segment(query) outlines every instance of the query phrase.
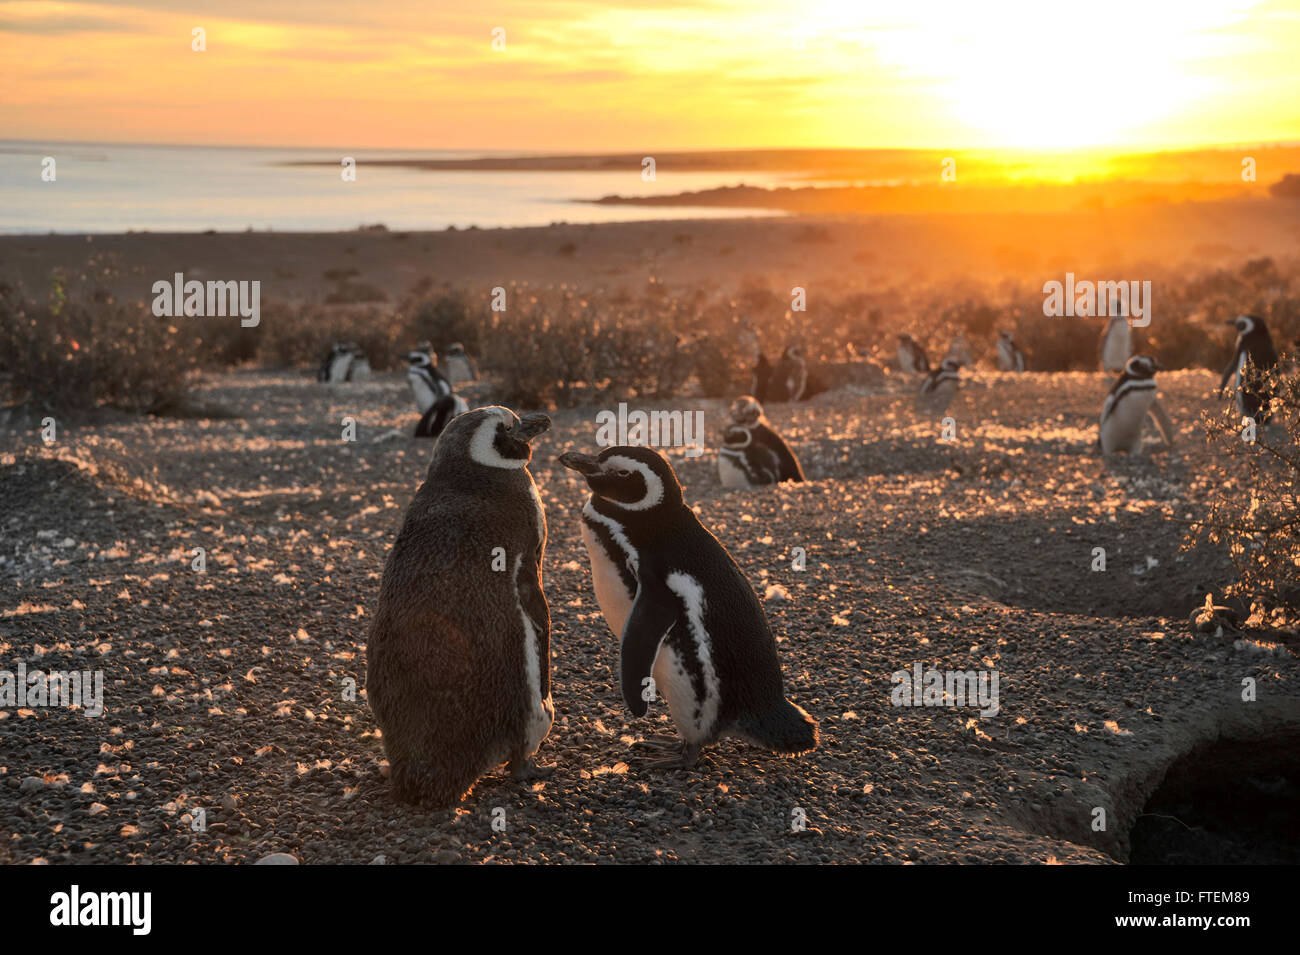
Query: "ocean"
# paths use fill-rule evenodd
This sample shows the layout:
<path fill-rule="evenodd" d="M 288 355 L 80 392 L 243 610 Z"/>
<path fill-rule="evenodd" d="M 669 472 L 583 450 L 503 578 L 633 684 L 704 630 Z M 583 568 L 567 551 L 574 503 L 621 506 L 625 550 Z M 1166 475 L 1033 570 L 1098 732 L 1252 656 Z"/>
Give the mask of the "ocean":
<path fill-rule="evenodd" d="M 574 201 L 614 194 L 642 196 L 680 193 L 737 184 L 776 185 L 787 179 L 781 174 L 746 172 L 677 172 L 659 167 L 654 181 L 643 182 L 639 165 L 624 172 L 443 171 L 367 166 L 367 159 L 460 159 L 509 154 L 460 151 L 353 151 L 332 155 L 329 150 L 145 145 L 49 143 L 0 140 L 0 233 L 120 233 L 128 230 L 166 232 L 269 230 L 292 232 L 340 231 L 381 224 L 395 231 L 544 225 L 561 220 L 574 223 L 761 215 L 766 213 L 724 208 L 596 205 Z M 283 162 L 335 161 L 346 154 L 357 159 L 356 181 L 342 181 L 339 166 L 285 166 Z M 54 181 L 41 178 L 46 156 L 54 159 Z"/>

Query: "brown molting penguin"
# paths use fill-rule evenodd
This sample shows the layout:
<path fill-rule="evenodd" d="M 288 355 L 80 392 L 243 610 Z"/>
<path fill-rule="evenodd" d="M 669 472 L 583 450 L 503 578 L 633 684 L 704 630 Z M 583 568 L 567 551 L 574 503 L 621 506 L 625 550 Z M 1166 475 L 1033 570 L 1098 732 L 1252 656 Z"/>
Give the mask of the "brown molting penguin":
<path fill-rule="evenodd" d="M 436 443 L 427 477 L 413 498 L 385 568 L 367 646 L 367 696 L 382 734 L 395 796 L 402 800 L 437 808 L 451 807 L 464 798 L 483 774 L 507 761 L 515 779 L 533 778 L 551 772 L 532 760 L 552 724 L 554 712 L 550 694 L 549 613 L 541 582 L 541 564 L 546 541 L 545 511 L 529 470 L 530 441 L 551 426 L 547 416 L 533 413 L 521 419 L 508 409 L 494 405 L 453 418 Z"/>

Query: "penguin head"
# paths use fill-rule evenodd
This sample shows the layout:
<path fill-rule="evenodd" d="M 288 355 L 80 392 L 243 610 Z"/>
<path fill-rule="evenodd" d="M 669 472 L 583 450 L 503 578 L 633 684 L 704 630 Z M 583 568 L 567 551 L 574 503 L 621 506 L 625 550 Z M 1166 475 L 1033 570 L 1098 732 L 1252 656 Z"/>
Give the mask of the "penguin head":
<path fill-rule="evenodd" d="M 439 437 L 434 450 L 433 466 L 448 460 L 468 460 L 479 466 L 502 470 L 524 469 L 531 457 L 530 440 L 549 429 L 551 422 L 547 415 L 534 413 L 519 417 L 510 409 L 499 406 L 488 406 L 454 417 Z"/>
<path fill-rule="evenodd" d="M 788 360 L 800 361 L 804 359 L 803 347 L 797 344 L 792 344 L 787 347 L 784 352 L 784 357 Z"/>
<path fill-rule="evenodd" d="M 1248 336 L 1257 330 L 1264 327 L 1262 319 L 1256 316 L 1246 315 L 1242 315 L 1225 323 L 1236 328 L 1239 336 L 1243 338 Z"/>
<path fill-rule="evenodd" d="M 622 511 L 645 511 L 682 504 L 682 490 L 671 464 L 658 452 L 648 447 L 617 446 L 606 448 L 597 457 L 569 451 L 558 458 L 562 465 L 583 475 L 595 495 Z"/>
<path fill-rule="evenodd" d="M 1134 356 L 1127 361 L 1125 365 L 1124 374 L 1130 378 L 1153 378 L 1156 372 L 1165 368 L 1156 358 L 1148 356 Z"/>
<path fill-rule="evenodd" d="M 449 356 L 461 356 L 465 354 L 465 350 L 463 344 L 456 342 L 448 346 L 445 353 Z"/>
<path fill-rule="evenodd" d="M 900 345 L 910 345 L 914 341 L 911 335 L 906 333 L 901 333 L 897 335 L 898 341 Z"/>
<path fill-rule="evenodd" d="M 764 411 L 760 402 L 754 397 L 750 395 L 743 395 L 733 401 L 729 410 L 729 418 L 734 424 L 744 426 L 751 426 L 760 422 L 764 416 Z"/>
<path fill-rule="evenodd" d="M 730 425 L 723 430 L 723 445 L 726 449 L 736 451 L 742 450 L 752 443 L 753 437 L 749 428 L 738 425 Z"/>
<path fill-rule="evenodd" d="M 406 358 L 408 364 L 411 369 L 427 368 L 433 366 L 433 358 L 430 352 L 418 348 L 407 353 Z"/>
<path fill-rule="evenodd" d="M 964 366 L 964 362 L 954 357 L 949 356 L 944 359 L 941 364 L 941 370 L 945 372 L 956 373 Z"/>

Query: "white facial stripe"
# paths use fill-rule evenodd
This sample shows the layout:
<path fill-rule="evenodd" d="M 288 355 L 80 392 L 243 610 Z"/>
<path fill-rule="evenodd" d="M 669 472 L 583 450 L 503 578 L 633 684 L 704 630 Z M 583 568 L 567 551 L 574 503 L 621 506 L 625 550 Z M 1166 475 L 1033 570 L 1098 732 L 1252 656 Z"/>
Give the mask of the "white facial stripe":
<path fill-rule="evenodd" d="M 503 469 L 519 469 L 525 467 L 528 462 L 526 458 L 504 458 L 494 446 L 496 429 L 499 424 L 510 426 L 513 422 L 505 411 L 489 414 L 478 427 L 470 443 L 470 456 L 476 463 L 486 466 Z"/>
<path fill-rule="evenodd" d="M 615 505 L 628 510 L 645 510 L 653 507 L 662 501 L 664 494 L 664 486 L 662 480 L 646 465 L 639 461 L 623 455 L 613 455 L 602 462 L 603 466 L 636 471 L 643 476 L 647 490 L 645 496 L 637 502 L 612 501 Z"/>

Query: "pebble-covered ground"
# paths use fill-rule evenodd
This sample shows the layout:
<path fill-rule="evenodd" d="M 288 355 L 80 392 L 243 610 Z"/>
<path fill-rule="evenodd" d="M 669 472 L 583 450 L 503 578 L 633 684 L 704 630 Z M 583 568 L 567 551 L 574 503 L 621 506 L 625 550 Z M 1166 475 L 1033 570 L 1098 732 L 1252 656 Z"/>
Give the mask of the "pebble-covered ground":
<path fill-rule="evenodd" d="M 834 393 L 768 413 L 802 457 L 809 484 L 724 492 L 712 457 L 672 456 L 691 502 L 766 599 L 790 695 L 821 722 L 822 746 L 810 756 L 781 760 L 732 741 L 708 750 L 696 770 L 648 773 L 633 740 L 671 730 L 666 717 L 629 720 L 616 685 L 617 649 L 592 596 L 576 515 L 586 489 L 554 460 L 566 449 L 593 449 L 596 408 L 557 412 L 553 430 L 535 442 L 534 473 L 546 504 L 551 537 L 543 573 L 552 615 L 554 727 L 539 756 L 559 766 L 552 778 L 521 787 L 500 771 L 485 778 L 459 810 L 432 813 L 395 804 L 381 771 L 382 749 L 364 696 L 366 631 L 384 560 L 407 503 L 423 476 L 431 446 L 407 437 L 416 420 L 403 378 L 327 387 L 294 373 L 244 373 L 209 378 L 201 397 L 240 416 L 206 421 L 108 416 L 91 426 L 66 426 L 48 448 L 31 432 L 6 432 L 0 464 L 0 669 L 102 670 L 106 711 L 98 720 L 61 708 L 0 708 L 0 862 L 250 862 L 284 852 L 304 863 L 517 862 L 1126 862 L 1129 830 L 1173 760 L 1217 739 L 1298 732 L 1300 715 L 1295 648 L 1191 629 L 1187 617 L 1226 576 L 1221 554 L 1179 551 L 1187 520 L 1224 469 L 1201 445 L 1194 424 L 1215 382 L 1207 372 L 1163 374 L 1163 402 L 1181 428 L 1174 451 L 1107 464 L 1093 452 L 1101 375 L 976 375 L 952 405 L 957 442 L 941 443 L 937 421 L 919 419 L 894 378 L 880 394 Z M 921 667 L 998 672 L 1001 712 L 985 718 L 975 708 L 891 706 L 891 673 Z M 722 421 L 722 402 L 683 401 L 704 411 L 710 436 Z M 1241 701 L 1245 677 L 1257 680 L 1258 702 Z M 347 417 L 356 420 L 356 441 L 341 440 Z M 1105 548 L 1106 570 L 1093 570 L 1096 547 Z M 398 426 L 400 439 L 372 440 Z"/>

